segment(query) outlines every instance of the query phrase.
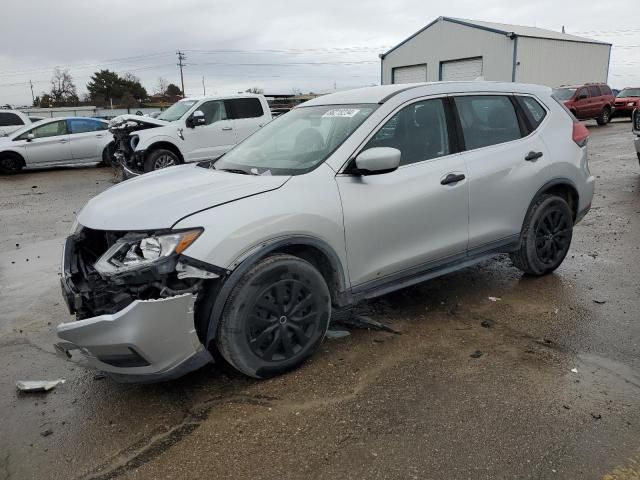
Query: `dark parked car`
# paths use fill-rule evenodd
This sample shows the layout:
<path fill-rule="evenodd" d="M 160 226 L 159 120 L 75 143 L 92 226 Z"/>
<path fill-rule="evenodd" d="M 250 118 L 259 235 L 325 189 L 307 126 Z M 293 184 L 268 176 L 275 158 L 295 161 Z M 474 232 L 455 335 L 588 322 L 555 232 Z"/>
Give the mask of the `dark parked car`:
<path fill-rule="evenodd" d="M 579 120 L 596 119 L 598 125 L 606 125 L 610 120 L 614 111 L 615 98 L 612 91 L 607 84 L 594 84 L 575 85 L 573 86 L 564 86 L 554 89 L 554 94 Z"/>
<path fill-rule="evenodd" d="M 615 100 L 615 107 L 614 116 L 627 117 L 631 118 L 632 114 L 635 109 L 640 107 L 640 88 L 625 88 L 617 94 Z"/>

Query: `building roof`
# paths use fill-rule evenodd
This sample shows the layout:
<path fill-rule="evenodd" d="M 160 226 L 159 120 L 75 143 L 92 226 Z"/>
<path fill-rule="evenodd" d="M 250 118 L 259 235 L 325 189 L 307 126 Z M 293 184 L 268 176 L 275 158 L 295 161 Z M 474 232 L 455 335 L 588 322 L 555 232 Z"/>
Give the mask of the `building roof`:
<path fill-rule="evenodd" d="M 525 37 L 585 43 L 605 45 L 612 45 L 609 43 L 569 34 L 540 28 L 491 22 L 473 20 L 450 17 L 439 17 L 406 39 L 383 54 L 382 58 L 436 23 L 441 21 L 445 21 L 469 27 L 483 30 L 506 36 Z"/>

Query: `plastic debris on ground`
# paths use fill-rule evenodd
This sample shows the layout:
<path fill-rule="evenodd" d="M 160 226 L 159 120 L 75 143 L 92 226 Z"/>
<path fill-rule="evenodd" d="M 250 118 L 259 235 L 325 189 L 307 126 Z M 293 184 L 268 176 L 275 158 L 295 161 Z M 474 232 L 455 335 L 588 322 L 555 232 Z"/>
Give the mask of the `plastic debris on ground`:
<path fill-rule="evenodd" d="M 338 339 L 346 337 L 350 335 L 350 332 L 349 332 L 345 330 L 327 330 L 326 334 L 326 338 L 331 339 Z"/>
<path fill-rule="evenodd" d="M 493 302 L 496 302 L 501 300 L 501 298 L 492 296 L 489 296 L 488 299 Z"/>
<path fill-rule="evenodd" d="M 44 392 L 49 391 L 62 384 L 65 383 L 65 379 L 55 379 L 57 380 L 39 381 L 17 381 L 16 386 L 20 391 L 25 392 Z"/>
<path fill-rule="evenodd" d="M 571 371 L 573 373 L 578 373 L 578 372 L 577 368 L 572 368 Z"/>

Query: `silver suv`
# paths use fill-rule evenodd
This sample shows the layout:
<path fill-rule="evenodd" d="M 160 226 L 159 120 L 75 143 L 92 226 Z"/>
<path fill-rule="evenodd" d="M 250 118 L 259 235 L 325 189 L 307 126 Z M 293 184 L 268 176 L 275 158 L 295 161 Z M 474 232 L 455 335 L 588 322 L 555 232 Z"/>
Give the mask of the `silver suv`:
<path fill-rule="evenodd" d="M 262 379 L 298 366 L 317 349 L 326 332 L 333 311 L 465 267 L 499 253 L 509 253 L 515 266 L 530 275 L 545 275 L 558 268 L 570 247 L 573 226 L 589 211 L 595 185 L 587 164 L 588 131 L 544 87 L 509 83 L 457 82 L 372 87 L 319 97 L 274 120 L 218 160 L 169 168 L 121 183 L 87 202 L 64 248 L 62 282 L 64 297 L 77 320 L 57 326 L 62 351 L 80 350 L 94 366 L 122 381 L 147 381 L 174 378 L 208 363 L 216 351 L 243 374 Z"/>

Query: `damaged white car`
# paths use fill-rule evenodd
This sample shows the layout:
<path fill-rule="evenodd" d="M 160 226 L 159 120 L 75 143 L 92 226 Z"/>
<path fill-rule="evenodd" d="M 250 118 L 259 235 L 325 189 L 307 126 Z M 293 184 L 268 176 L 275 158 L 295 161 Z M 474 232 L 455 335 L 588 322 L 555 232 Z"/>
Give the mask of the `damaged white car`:
<path fill-rule="evenodd" d="M 144 173 L 188 162 L 216 159 L 271 120 L 271 114 L 265 96 L 253 94 L 239 94 L 228 96 L 191 97 L 179 101 L 155 118 L 135 115 L 122 115 L 111 120 L 110 127 L 116 142 L 114 157 L 123 167 L 125 177 L 129 178 Z"/>
<path fill-rule="evenodd" d="M 317 349 L 325 335 L 333 310 L 475 264 L 497 253 L 509 253 L 515 266 L 531 275 L 546 275 L 560 266 L 570 247 L 573 227 L 590 209 L 595 184 L 587 163 L 588 131 L 555 99 L 547 87 L 490 82 L 448 82 L 373 87 L 319 97 L 277 118 L 218 160 L 165 169 L 115 185 L 86 204 L 63 250 L 62 292 L 76 320 L 56 327 L 62 352 L 81 351 L 92 365 L 123 381 L 148 381 L 174 378 L 211 362 L 216 351 L 240 372 L 260 379 L 297 367 Z"/>

